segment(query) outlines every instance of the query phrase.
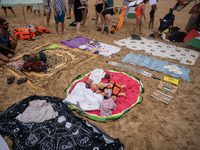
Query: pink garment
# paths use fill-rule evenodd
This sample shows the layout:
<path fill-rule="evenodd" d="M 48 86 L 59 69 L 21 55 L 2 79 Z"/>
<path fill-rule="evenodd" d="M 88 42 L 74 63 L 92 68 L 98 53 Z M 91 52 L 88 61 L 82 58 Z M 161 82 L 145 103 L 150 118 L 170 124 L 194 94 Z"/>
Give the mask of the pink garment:
<path fill-rule="evenodd" d="M 19 60 L 17 61 L 16 61 L 8 63 L 8 65 L 12 65 L 15 69 L 21 70 L 23 68 L 23 64 L 26 62 L 23 60 Z"/>
<path fill-rule="evenodd" d="M 101 116 L 103 117 L 107 116 L 111 116 L 112 115 L 112 111 L 110 110 L 115 109 L 116 109 L 116 105 L 112 98 L 108 98 L 110 99 L 104 99 L 101 104 L 100 111 Z"/>

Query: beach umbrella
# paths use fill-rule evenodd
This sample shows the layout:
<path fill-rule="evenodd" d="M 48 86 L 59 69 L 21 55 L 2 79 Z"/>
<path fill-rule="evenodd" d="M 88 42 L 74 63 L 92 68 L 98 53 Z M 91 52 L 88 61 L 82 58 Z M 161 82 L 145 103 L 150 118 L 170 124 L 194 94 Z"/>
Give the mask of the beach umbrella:
<path fill-rule="evenodd" d="M 200 49 L 200 31 L 198 31 L 194 29 L 190 31 L 189 31 L 185 37 L 183 41 L 183 45 L 191 45 L 192 46 Z"/>
<path fill-rule="evenodd" d="M 24 18 L 25 23 L 26 25 L 26 20 L 24 10 L 24 6 L 30 6 L 39 5 L 43 4 L 43 1 L 41 0 L 0 0 L 0 6 L 8 7 L 11 6 L 22 6 Z"/>

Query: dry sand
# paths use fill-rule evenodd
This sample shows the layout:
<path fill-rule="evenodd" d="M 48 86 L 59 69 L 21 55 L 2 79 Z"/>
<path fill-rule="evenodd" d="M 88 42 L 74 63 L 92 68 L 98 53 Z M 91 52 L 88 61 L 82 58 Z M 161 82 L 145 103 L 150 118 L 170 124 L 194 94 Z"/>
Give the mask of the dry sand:
<path fill-rule="evenodd" d="M 84 64 L 79 64 L 68 70 L 64 70 L 60 76 L 52 85 L 47 88 L 45 92 L 39 90 L 35 90 L 26 84 L 17 85 L 15 79 L 15 83 L 8 85 L 6 81 L 7 76 L 12 75 L 10 72 L 4 71 L 0 71 L 0 111 L 3 111 L 13 104 L 31 95 L 56 96 L 64 99 L 66 97 L 63 94 L 64 89 L 69 86 L 73 78 L 80 74 L 84 74 L 97 68 L 114 69 L 124 71 L 141 79 L 144 86 L 145 91 L 142 95 L 144 101 L 133 108 L 123 117 L 113 122 L 102 123 L 91 120 L 76 113 L 80 117 L 97 126 L 104 132 L 114 138 L 119 138 L 124 145 L 126 150 L 156 149 L 163 150 L 179 150 L 183 149 L 194 150 L 200 149 L 200 126 L 200 93 L 199 95 L 200 88 L 199 84 L 200 82 L 200 58 L 197 59 L 195 64 L 192 66 L 180 64 L 190 69 L 190 74 L 191 82 L 180 80 L 179 83 L 177 92 L 173 94 L 162 90 L 162 92 L 174 97 L 168 106 L 150 96 L 157 88 L 160 81 L 142 75 L 129 70 L 124 69 L 107 64 L 106 61 L 114 61 L 121 63 L 120 59 L 132 51 L 138 54 L 146 55 L 148 54 L 132 50 L 123 47 L 121 51 L 110 58 L 100 55 L 98 58 L 91 60 Z M 81 36 L 89 38 L 93 40 L 117 46 L 113 42 L 114 40 L 118 40 L 129 37 L 132 30 L 136 22 L 136 19 L 126 19 L 123 24 L 122 29 L 114 34 L 109 36 L 96 31 L 95 26 L 95 22 L 90 18 L 95 17 L 94 10 L 93 1 L 89 0 L 89 11 L 86 23 L 86 28 L 81 27 L 80 31 L 82 32 Z M 75 31 L 75 27 L 70 27 L 69 23 L 75 20 L 73 19 L 65 21 L 65 35 L 61 34 L 60 27 L 58 36 L 55 35 L 54 18 L 52 13 L 49 28 L 52 33 L 36 37 L 34 41 L 18 41 L 18 45 L 16 51 L 16 56 L 23 54 L 38 46 L 52 42 L 56 44 L 60 44 L 60 41 L 71 39 L 79 35 Z M 162 18 L 176 2 L 175 0 L 159 0 L 158 5 L 158 9 L 155 14 L 154 29 L 148 29 L 150 7 L 148 3 L 145 12 L 147 18 L 142 27 L 143 32 L 142 37 L 149 38 L 148 35 L 156 30 L 159 25 L 159 18 Z M 189 11 L 195 2 L 192 2 L 180 12 L 174 11 L 175 17 L 175 21 L 174 25 L 180 27 L 183 32 L 190 16 Z M 17 17 L 13 17 L 9 9 L 7 19 L 12 29 L 20 28 L 24 27 L 24 19 L 21 7 L 13 7 Z M 31 24 L 46 27 L 45 17 L 43 15 L 43 9 L 41 4 L 41 17 L 32 15 L 33 13 L 26 13 L 26 21 Z M 164 76 L 170 76 L 166 74 L 150 70 L 146 68 L 138 66 L 126 64 L 127 65 L 150 72 L 163 79 Z M 172 63 L 179 64 L 177 61 L 170 59 L 152 56 L 158 59 L 168 61 Z M 115 0 L 115 6 L 122 5 L 122 0 Z M 119 15 L 114 15 L 113 20 L 117 23 L 119 19 Z M 181 44 L 167 42 L 167 44 L 172 45 L 181 46 Z M 12 142 L 5 138 L 11 149 Z M 4 13 L 2 9 L 0 9 L 0 16 L 4 17 Z M 138 28 L 135 33 L 138 34 Z M 160 38 L 156 40 L 162 41 Z"/>

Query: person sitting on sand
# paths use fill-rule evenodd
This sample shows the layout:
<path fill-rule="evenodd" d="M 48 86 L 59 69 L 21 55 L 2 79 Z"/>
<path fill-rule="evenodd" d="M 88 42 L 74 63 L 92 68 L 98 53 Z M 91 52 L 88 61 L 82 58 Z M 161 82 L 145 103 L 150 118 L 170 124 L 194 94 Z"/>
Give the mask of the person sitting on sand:
<path fill-rule="evenodd" d="M 173 10 L 174 9 L 170 8 L 169 13 L 166 15 L 165 16 L 163 19 L 160 19 L 160 25 L 159 30 L 164 30 L 170 27 L 168 26 L 171 24 L 171 22 L 172 24 L 175 18 L 174 13 L 173 15 Z"/>
<path fill-rule="evenodd" d="M 133 34 L 139 25 L 139 33 L 141 34 L 142 20 L 143 15 L 145 20 L 146 20 L 145 12 L 146 4 L 146 0 L 142 0 L 144 1 L 140 3 L 136 6 L 135 10 L 136 12 L 135 16 L 137 20 L 136 21 L 136 25 L 135 25 L 131 34 Z"/>
<path fill-rule="evenodd" d="M 56 35 L 58 35 L 58 23 L 61 22 L 61 26 L 62 34 L 64 34 L 64 28 L 65 14 L 65 12 L 67 16 L 68 15 L 67 12 L 68 14 L 66 7 L 66 5 L 65 0 L 52 0 L 52 4 L 54 12 L 55 22 Z"/>
<path fill-rule="evenodd" d="M 11 57 L 12 58 L 13 55 L 15 51 L 17 44 L 17 38 L 11 29 L 10 30 L 9 24 L 5 19 L 1 18 L 0 19 L 0 66 L 4 65 L 6 61 L 7 63 Z M 12 40 L 9 39 L 9 35 L 11 35 L 12 39 Z"/>
<path fill-rule="evenodd" d="M 118 7 L 108 8 L 103 10 L 101 14 L 101 15 L 103 19 L 102 28 L 102 34 L 104 32 L 104 28 L 105 28 L 106 21 L 108 21 L 108 33 L 110 36 L 112 24 L 112 16 L 118 13 L 118 8 L 123 8 L 120 6 L 116 6 Z"/>

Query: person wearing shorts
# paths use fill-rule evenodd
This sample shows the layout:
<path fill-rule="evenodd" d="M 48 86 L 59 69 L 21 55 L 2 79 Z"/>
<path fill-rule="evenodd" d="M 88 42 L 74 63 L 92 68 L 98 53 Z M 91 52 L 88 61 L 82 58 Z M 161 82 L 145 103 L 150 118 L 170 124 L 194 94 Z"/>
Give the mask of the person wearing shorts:
<path fill-rule="evenodd" d="M 10 9 L 14 16 L 15 18 L 16 16 L 14 10 L 13 11 L 12 7 L 6 7 L 2 6 L 2 9 L 4 9 L 4 14 L 5 12 L 6 17 L 8 17 L 7 14 L 7 9 Z"/>
<path fill-rule="evenodd" d="M 10 29 L 9 24 L 5 19 L 1 18 L 0 19 L 0 66 L 4 65 L 5 63 L 9 61 L 10 57 L 11 59 L 15 51 L 17 44 L 17 38 L 14 34 L 12 30 Z M 9 36 L 11 36 L 12 40 L 11 41 Z"/>
<path fill-rule="evenodd" d="M 52 0 L 54 13 L 55 21 L 56 36 L 57 34 L 58 36 L 58 23 L 61 22 L 61 26 L 62 34 L 64 34 L 64 26 L 65 16 L 65 12 L 67 15 L 67 12 L 65 0 Z"/>
<path fill-rule="evenodd" d="M 50 18 L 52 6 L 51 4 L 51 0 L 43 0 L 44 4 L 43 2 L 43 9 L 46 16 L 47 27 L 48 25 L 49 27 Z"/>
<path fill-rule="evenodd" d="M 74 13 L 74 0 L 68 0 L 68 4 L 69 16 L 65 19 L 71 19 L 71 11 L 72 9 Z"/>

